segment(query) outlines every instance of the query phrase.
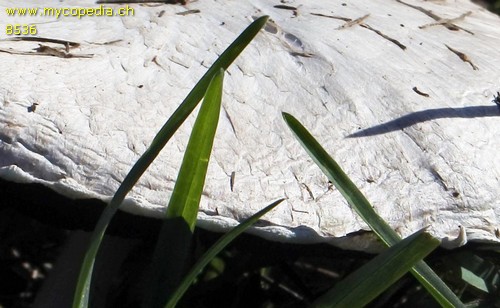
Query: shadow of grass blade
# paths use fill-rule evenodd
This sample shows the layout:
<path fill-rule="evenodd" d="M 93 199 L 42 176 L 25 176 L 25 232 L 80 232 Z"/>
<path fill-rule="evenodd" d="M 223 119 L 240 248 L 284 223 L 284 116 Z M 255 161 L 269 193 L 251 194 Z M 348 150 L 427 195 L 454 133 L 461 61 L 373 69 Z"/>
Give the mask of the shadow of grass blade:
<path fill-rule="evenodd" d="M 220 253 L 224 248 L 265 214 L 270 211 L 283 201 L 285 199 L 281 199 L 274 202 L 252 216 L 237 226 L 218 240 L 199 260 L 185 277 L 166 305 L 164 306 L 167 308 L 171 308 L 175 307 L 186 291 L 206 265 L 210 263 L 216 255 Z"/>
<path fill-rule="evenodd" d="M 310 156 L 340 192 L 350 205 L 357 213 L 369 226 L 373 231 L 387 246 L 391 246 L 399 242 L 401 239 L 397 233 L 376 213 L 368 201 L 335 161 L 323 148 L 317 141 L 297 119 L 288 113 L 283 113 L 283 118 L 298 140 Z M 419 261 L 411 271 L 414 275 L 434 298 L 444 307 L 462 307 L 464 306 L 458 298 L 424 261 Z"/>
<path fill-rule="evenodd" d="M 101 242 L 107 227 L 111 219 L 114 215 L 127 194 L 135 184 L 183 122 L 197 105 L 205 93 L 207 87 L 213 77 L 221 68 L 226 70 L 229 66 L 243 50 L 254 38 L 267 21 L 268 16 L 264 16 L 257 19 L 242 32 L 236 39 L 221 55 L 193 88 L 181 104 L 167 121 L 154 138 L 150 146 L 134 165 L 123 181 L 112 199 L 100 217 L 90 241 L 90 245 L 86 253 L 79 276 L 74 296 L 73 307 L 88 307 L 90 283 L 94 261 Z"/>
<path fill-rule="evenodd" d="M 219 119 L 221 104 L 224 70 L 220 69 L 209 85 L 202 104 L 194 124 L 167 210 L 165 219 L 158 237 L 150 268 L 148 279 L 148 291 L 144 298 L 143 308 L 162 307 L 172 293 L 176 289 L 187 269 L 193 233 L 196 221 L 212 148 Z"/>
<path fill-rule="evenodd" d="M 439 246 L 440 241 L 432 237 L 431 235 L 420 230 L 381 253 L 368 263 L 363 266 L 338 283 L 329 291 L 313 303 L 311 307 L 363 307 L 369 303 L 404 275 L 418 262 Z"/>

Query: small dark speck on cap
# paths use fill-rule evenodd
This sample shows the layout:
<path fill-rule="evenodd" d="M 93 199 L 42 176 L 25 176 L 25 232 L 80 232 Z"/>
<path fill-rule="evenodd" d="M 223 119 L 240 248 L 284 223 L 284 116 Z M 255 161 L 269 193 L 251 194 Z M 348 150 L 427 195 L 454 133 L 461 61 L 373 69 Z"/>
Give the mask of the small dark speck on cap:
<path fill-rule="evenodd" d="M 39 104 L 37 103 L 33 103 L 31 106 L 27 107 L 27 111 L 30 112 L 35 112 L 37 107 Z"/>

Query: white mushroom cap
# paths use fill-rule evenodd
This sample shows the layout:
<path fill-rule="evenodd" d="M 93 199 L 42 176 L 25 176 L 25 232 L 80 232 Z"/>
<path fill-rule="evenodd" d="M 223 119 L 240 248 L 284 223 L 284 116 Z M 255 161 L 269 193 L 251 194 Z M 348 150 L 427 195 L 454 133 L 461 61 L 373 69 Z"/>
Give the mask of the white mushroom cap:
<path fill-rule="evenodd" d="M 225 80 L 222 112 L 199 215 L 199 226 L 223 231 L 272 202 L 283 197 L 287 199 L 251 231 L 272 240 L 309 243 L 328 241 L 340 246 L 362 249 L 373 241 L 346 235 L 368 229 L 301 147 L 280 116 L 283 110 L 296 116 L 324 146 L 367 197 L 379 214 L 404 237 L 427 225 L 438 238 L 460 237 L 452 246 L 463 244 L 464 234 L 470 240 L 498 241 L 500 206 L 500 138 L 499 109 L 491 100 L 500 88 L 500 18 L 467 1 L 440 2 L 416 1 L 293 1 L 285 6 L 277 1 L 226 1 L 200 0 L 183 6 L 131 4 L 135 15 L 124 17 L 7 17 L 5 7 L 20 6 L 16 0 L 0 3 L 0 30 L 13 23 L 35 24 L 40 37 L 77 42 L 79 46 L 67 46 L 46 42 L 2 40 L 0 44 L 0 178 L 12 181 L 41 183 L 68 197 L 110 199 L 130 168 L 151 142 L 154 135 L 214 60 L 256 16 L 269 15 L 272 20 L 228 70 Z M 122 209 L 140 215 L 161 217 L 170 196 L 194 118 L 192 114 L 125 200 Z M 49 4 L 54 8 L 99 7 L 91 1 L 71 0 Z M 40 1 L 25 0 L 22 7 L 41 7 Z M 38 55 L 58 52 L 64 57 Z M 124 5 L 103 5 L 114 10 Z"/>

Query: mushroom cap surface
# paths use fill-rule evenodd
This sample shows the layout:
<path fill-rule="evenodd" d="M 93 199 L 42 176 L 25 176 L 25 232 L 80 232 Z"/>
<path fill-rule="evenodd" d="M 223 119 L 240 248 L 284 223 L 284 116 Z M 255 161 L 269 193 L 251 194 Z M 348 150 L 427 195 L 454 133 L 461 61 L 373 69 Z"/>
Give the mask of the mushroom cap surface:
<path fill-rule="evenodd" d="M 250 231 L 269 239 L 304 243 L 327 242 L 344 247 L 363 249 L 374 242 L 357 233 L 368 229 L 301 147 L 282 119 L 281 112 L 291 113 L 305 125 L 352 179 L 380 214 L 403 237 L 427 226 L 438 238 L 456 238 L 462 231 L 469 240 L 498 241 L 500 209 L 500 108 L 492 101 L 500 86 L 500 18 L 468 1 L 439 2 L 417 1 L 297 1 L 284 5 L 277 1 L 227 1 L 201 0 L 182 6 L 128 4 L 135 14 L 127 16 L 59 16 L 8 17 L 4 8 L 18 6 L 17 0 L 0 3 L 0 28 L 19 23 L 36 25 L 39 37 L 78 43 L 74 45 L 43 41 L 17 40 L 1 35 L 0 50 L 0 177 L 11 181 L 40 183 L 70 198 L 97 198 L 108 201 L 134 163 L 147 148 L 158 130 L 216 58 L 256 16 L 269 15 L 271 20 L 227 71 L 220 120 L 199 213 L 198 226 L 215 230 L 226 230 L 280 197 L 287 199 Z M 196 110 L 178 131 L 124 201 L 121 209 L 139 215 L 163 217 L 195 118 Z M 126 5 L 96 4 L 92 1 L 71 0 L 49 4 L 54 8 L 122 8 Z M 26 0 L 23 7 L 41 7 L 40 1 Z"/>

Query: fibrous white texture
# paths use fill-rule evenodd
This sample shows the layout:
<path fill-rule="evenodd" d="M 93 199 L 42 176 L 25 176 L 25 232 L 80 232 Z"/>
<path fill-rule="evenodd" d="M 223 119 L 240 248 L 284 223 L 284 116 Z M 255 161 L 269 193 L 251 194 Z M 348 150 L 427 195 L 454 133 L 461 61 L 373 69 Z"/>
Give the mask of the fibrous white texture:
<path fill-rule="evenodd" d="M 184 6 L 129 4 L 135 15 L 123 17 L 7 17 L 5 9 L 20 6 L 19 1 L 4 1 L 0 6 L 1 30 L 8 24 L 36 24 L 39 37 L 77 42 L 80 46 L 59 46 L 49 42 L 2 40 L 0 48 L 0 177 L 14 181 L 41 183 L 71 198 L 96 197 L 108 201 L 135 161 L 145 150 L 158 130 L 213 61 L 255 17 L 268 14 L 272 20 L 228 70 L 225 80 L 222 112 L 201 206 L 199 226 L 225 230 L 278 198 L 287 198 L 252 231 L 270 239 L 309 243 L 327 240 L 341 246 L 362 249 L 370 244 L 355 236 L 338 239 L 367 228 L 293 137 L 280 115 L 283 110 L 296 116 L 323 145 L 370 200 L 378 213 L 404 237 L 427 225 L 437 236 L 455 238 L 463 226 L 469 240 L 497 241 L 500 209 L 500 133 L 499 124 L 500 109 L 491 101 L 500 87 L 500 18 L 467 1 L 287 1 L 226 1 L 200 0 Z M 126 199 L 123 210 L 142 215 L 161 217 L 171 193 L 195 115 L 190 116 Z M 97 7 L 92 1 L 71 0 L 49 3 L 54 8 Z M 39 44 L 58 50 L 60 56 L 44 56 Z M 25 0 L 22 7 L 45 7 L 48 2 Z M 125 5 L 103 5 L 116 9 Z"/>

